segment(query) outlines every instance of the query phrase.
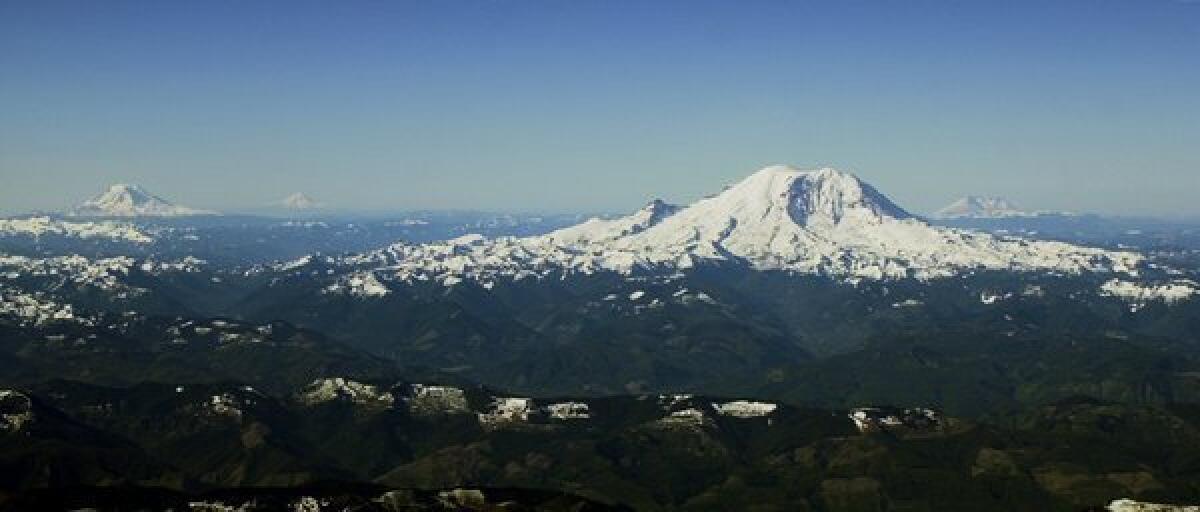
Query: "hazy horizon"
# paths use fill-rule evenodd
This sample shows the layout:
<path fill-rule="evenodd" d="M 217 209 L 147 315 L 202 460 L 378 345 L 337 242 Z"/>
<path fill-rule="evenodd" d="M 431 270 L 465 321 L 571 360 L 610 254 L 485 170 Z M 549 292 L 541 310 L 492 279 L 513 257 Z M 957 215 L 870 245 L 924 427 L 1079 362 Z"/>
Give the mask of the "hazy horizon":
<path fill-rule="evenodd" d="M 227 215 L 259 215 L 293 217 L 330 217 L 363 218 L 384 217 L 421 212 L 463 212 L 534 215 L 562 215 L 605 216 L 625 214 L 642 207 L 652 201 L 660 199 L 672 204 L 685 206 L 695 201 L 714 194 L 736 182 L 735 180 L 721 186 L 709 193 L 676 201 L 662 196 L 649 197 L 640 204 L 621 209 L 588 209 L 584 208 L 564 209 L 529 207 L 450 207 L 407 207 L 400 205 L 379 207 L 329 204 L 303 191 L 292 192 L 305 194 L 319 203 L 317 207 L 306 209 L 290 209 L 281 203 L 283 196 L 260 204 L 235 205 L 223 208 L 216 208 L 184 202 L 145 186 L 143 188 L 158 197 L 174 204 L 208 210 Z M 1179 221 L 1200 222 L 1200 213 L 1178 212 L 1156 213 L 1130 213 L 1095 211 L 1079 211 L 1050 208 L 1033 208 L 1017 202 L 1016 207 L 1026 211 L 1042 211 L 1136 219 L 1141 218 Z M 26 215 L 67 214 L 80 203 L 99 194 L 112 185 L 136 183 L 118 181 L 99 187 L 92 196 L 82 197 L 77 201 L 58 207 L 12 210 L 0 208 L 0 215 Z M 918 210 L 905 206 L 902 202 L 898 205 L 916 215 L 934 215 L 938 209 L 950 205 L 951 199 L 944 204 L 928 210 Z M 984 194 L 966 194 L 952 199 L 956 200 L 971 195 L 980 196 Z"/>
<path fill-rule="evenodd" d="M 421 209 L 550 212 L 625 212 L 656 198 L 687 204 L 770 164 L 828 167 L 854 172 L 909 211 L 928 214 L 965 195 L 1001 195 L 1026 208 L 1123 215 L 1200 217 L 1200 65 L 1200 3 L 1174 0 L 1140 2 L 1083 0 L 1056 2 L 955 3 L 809 2 L 617 4 L 596 2 L 274 3 L 7 2 L 0 7 L 0 211 L 6 214 L 66 209 L 118 182 L 136 183 L 179 205 L 233 211 L 262 207 L 300 191 L 335 209 L 389 211 Z"/>

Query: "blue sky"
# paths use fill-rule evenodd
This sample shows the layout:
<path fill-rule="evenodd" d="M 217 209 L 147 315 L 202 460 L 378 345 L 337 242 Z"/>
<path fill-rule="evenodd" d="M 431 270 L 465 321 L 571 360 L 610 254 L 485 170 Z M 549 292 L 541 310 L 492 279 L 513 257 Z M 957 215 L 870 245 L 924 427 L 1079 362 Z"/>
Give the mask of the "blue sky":
<path fill-rule="evenodd" d="M 1200 2 L 1175 0 L 986 1 L 732 1 L 641 2 L 606 1 L 226 2 L 0 1 L 0 211 L 66 207 L 113 182 L 136 182 L 180 203 L 209 208 L 253 207 L 301 190 L 333 206 L 376 209 L 461 208 L 568 211 L 632 210 L 653 197 L 682 202 L 706 195 L 764 165 L 830 166 L 854 171 L 912 211 L 929 211 L 967 193 L 1006 195 L 1024 206 L 1129 214 L 1200 214 Z"/>

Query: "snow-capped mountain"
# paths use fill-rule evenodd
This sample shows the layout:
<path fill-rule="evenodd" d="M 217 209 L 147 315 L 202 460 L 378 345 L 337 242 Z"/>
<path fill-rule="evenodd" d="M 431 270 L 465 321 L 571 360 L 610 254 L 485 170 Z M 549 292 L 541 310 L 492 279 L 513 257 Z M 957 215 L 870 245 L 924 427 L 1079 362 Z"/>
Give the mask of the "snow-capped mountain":
<path fill-rule="evenodd" d="M 292 210 L 309 210 L 321 208 L 323 205 L 309 196 L 301 192 L 296 192 L 280 200 L 276 204 L 281 207 Z"/>
<path fill-rule="evenodd" d="M 149 192 L 139 185 L 131 184 L 116 184 L 111 186 L 102 193 L 82 203 L 70 213 L 75 216 L 112 217 L 166 217 L 200 215 L 213 215 L 217 212 L 191 208 L 174 204 Z"/>
<path fill-rule="evenodd" d="M 1142 260 L 1138 254 L 1081 247 L 1059 242 L 1025 240 L 932 226 L 912 215 L 854 175 L 832 169 L 806 171 L 784 166 L 771 166 L 758 171 L 720 193 L 679 209 L 657 201 L 627 217 L 609 220 L 594 220 L 537 237 L 488 239 L 478 236 L 461 237 L 447 242 L 421 245 L 396 244 L 386 249 L 344 259 L 349 265 L 382 265 L 399 280 L 435 280 L 452 284 L 466 278 L 487 282 L 500 277 L 523 278 L 575 273 L 661 271 L 675 271 L 706 263 L 744 264 L 754 269 L 825 275 L 848 280 L 945 277 L 976 269 L 1078 273 L 1132 270 Z"/>
<path fill-rule="evenodd" d="M 937 211 L 934 216 L 940 219 L 977 218 L 998 218 L 1021 217 L 1036 215 L 1036 213 L 1024 211 L 1005 198 L 992 196 L 965 196 Z"/>

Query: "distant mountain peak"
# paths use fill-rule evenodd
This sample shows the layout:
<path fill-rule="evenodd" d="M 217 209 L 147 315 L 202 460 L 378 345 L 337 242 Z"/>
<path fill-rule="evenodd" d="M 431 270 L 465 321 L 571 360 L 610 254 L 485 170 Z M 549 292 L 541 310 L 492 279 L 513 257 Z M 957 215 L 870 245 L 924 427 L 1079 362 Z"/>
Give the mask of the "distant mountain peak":
<path fill-rule="evenodd" d="M 933 218 L 946 220 L 965 219 L 999 219 L 1025 217 L 1033 217 L 1054 216 L 1069 217 L 1078 215 L 1069 211 L 1055 210 L 1024 210 L 1006 198 L 995 196 L 985 196 L 969 195 L 958 199 L 949 205 L 934 213 Z"/>
<path fill-rule="evenodd" d="M 958 199 L 935 213 L 935 217 L 944 219 L 963 218 L 998 218 L 1027 216 L 1031 213 L 1022 210 L 1009 200 L 1005 198 L 996 196 L 987 196 L 969 195 Z"/>
<path fill-rule="evenodd" d="M 323 205 L 311 197 L 301 192 L 296 192 L 280 200 L 277 204 L 282 207 L 294 210 L 307 210 L 321 208 Z"/>
<path fill-rule="evenodd" d="M 216 212 L 190 208 L 174 204 L 153 194 L 138 184 L 118 183 L 110 186 L 98 195 L 82 203 L 71 212 L 73 216 L 121 217 L 210 215 Z"/>

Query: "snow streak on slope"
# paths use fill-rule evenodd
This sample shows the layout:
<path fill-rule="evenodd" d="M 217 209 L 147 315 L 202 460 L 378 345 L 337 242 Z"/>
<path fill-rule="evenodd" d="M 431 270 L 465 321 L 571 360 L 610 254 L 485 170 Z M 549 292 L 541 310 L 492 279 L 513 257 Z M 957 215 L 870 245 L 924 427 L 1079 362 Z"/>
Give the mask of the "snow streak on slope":
<path fill-rule="evenodd" d="M 71 213 L 80 216 L 125 217 L 155 216 L 162 217 L 200 215 L 212 215 L 216 212 L 195 209 L 174 204 L 150 193 L 138 185 L 120 184 L 110 186 L 106 191 L 95 197 L 84 202 Z"/>
<path fill-rule="evenodd" d="M 681 209 L 656 202 L 628 217 L 612 220 L 594 220 L 538 237 L 487 239 L 477 236 L 424 245 L 397 244 L 383 250 L 347 259 L 345 263 L 390 266 L 400 280 L 432 280 L 451 284 L 465 278 L 489 281 L 501 276 L 515 278 L 598 272 L 674 271 L 705 263 L 731 263 L 757 269 L 825 275 L 848 280 L 944 277 L 975 269 L 1076 273 L 1132 270 L 1142 258 L 1134 253 L 1104 251 L 1055 242 L 1025 240 L 932 226 L 906 212 L 872 187 L 852 175 L 832 169 L 804 171 L 782 166 L 764 168 L 724 191 Z"/>

